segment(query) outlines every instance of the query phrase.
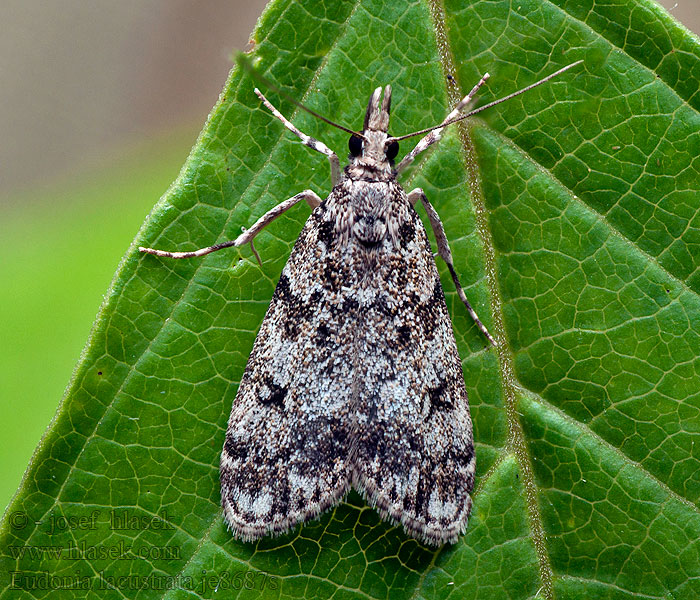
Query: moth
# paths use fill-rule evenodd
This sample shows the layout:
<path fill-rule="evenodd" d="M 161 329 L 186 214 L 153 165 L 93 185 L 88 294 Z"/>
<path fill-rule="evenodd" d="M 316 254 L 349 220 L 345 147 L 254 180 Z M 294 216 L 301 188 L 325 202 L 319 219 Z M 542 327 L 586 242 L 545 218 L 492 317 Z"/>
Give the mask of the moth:
<path fill-rule="evenodd" d="M 301 132 L 256 89 L 255 93 L 274 116 L 309 147 L 329 157 L 333 189 L 324 201 L 309 188 L 276 205 L 234 240 L 191 252 L 170 252 L 141 247 L 142 252 L 178 259 L 202 256 L 224 248 L 249 244 L 259 262 L 253 243 L 255 236 L 284 211 L 304 200 L 312 209 L 284 268 L 253 347 L 232 408 L 220 462 L 221 495 L 224 518 L 235 536 L 247 542 L 289 530 L 334 506 L 354 487 L 386 520 L 401 525 L 408 535 L 433 546 L 456 541 L 467 525 L 476 466 L 472 425 L 461 363 L 430 242 L 415 208 L 418 203 L 425 209 L 436 239 L 438 253 L 447 265 L 462 303 L 489 343 L 495 342 L 468 302 L 458 279 L 441 219 L 420 187 L 406 193 L 396 178 L 422 152 L 439 140 L 444 128 L 543 83 L 583 61 L 578 61 L 515 93 L 463 114 L 489 76 L 485 75 L 439 125 L 398 137 L 388 135 L 392 87 L 376 88 L 369 99 L 362 131 L 354 131 L 317 116 L 350 134 L 348 164 L 341 173 L 338 156 L 325 144 Z M 418 144 L 395 166 L 400 140 L 424 134 Z"/>

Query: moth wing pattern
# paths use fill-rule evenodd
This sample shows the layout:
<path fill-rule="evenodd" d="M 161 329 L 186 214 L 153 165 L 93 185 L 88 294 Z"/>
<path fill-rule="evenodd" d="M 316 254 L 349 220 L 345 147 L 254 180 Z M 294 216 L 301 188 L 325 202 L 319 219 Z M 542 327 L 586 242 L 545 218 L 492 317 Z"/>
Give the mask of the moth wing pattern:
<path fill-rule="evenodd" d="M 342 322 L 333 339 L 326 324 L 331 318 L 318 279 L 318 272 L 324 265 L 319 248 L 315 212 L 307 222 L 296 242 L 281 276 L 257 337 L 232 408 L 222 455 L 220 472 L 223 510 L 226 521 L 236 536 L 246 541 L 258 539 L 268 534 L 280 534 L 297 524 L 314 517 L 334 505 L 350 490 L 351 476 L 347 460 L 351 397 L 351 367 L 337 357 L 343 355 L 337 339 L 348 336 L 353 325 L 348 319 Z"/>
<path fill-rule="evenodd" d="M 308 219 L 284 269 L 250 357 L 231 414 L 221 464 L 222 501 L 226 520 L 237 536 L 249 540 L 284 531 L 334 505 L 353 485 L 387 518 L 402 525 L 409 534 L 433 545 L 455 540 L 466 526 L 475 467 L 471 422 L 459 357 L 437 269 L 423 225 L 398 183 L 345 183 L 338 186 Z"/>
<path fill-rule="evenodd" d="M 358 423 L 354 434 L 353 483 L 384 518 L 401 524 L 409 535 L 433 545 L 456 541 L 466 528 L 471 506 L 470 492 L 473 487 L 476 466 L 471 419 L 461 364 L 438 272 L 424 227 L 414 209 L 406 202 L 394 216 L 396 229 L 400 232 L 398 245 L 385 244 L 380 250 L 374 273 L 375 298 L 365 306 L 363 318 L 363 377 L 358 380 L 357 405 Z"/>

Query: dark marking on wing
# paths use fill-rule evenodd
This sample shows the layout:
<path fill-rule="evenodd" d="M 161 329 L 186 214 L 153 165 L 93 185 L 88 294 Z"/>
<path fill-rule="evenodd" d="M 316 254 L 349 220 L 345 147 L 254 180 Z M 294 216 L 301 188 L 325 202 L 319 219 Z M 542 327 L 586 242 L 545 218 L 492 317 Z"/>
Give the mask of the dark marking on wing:
<path fill-rule="evenodd" d="M 415 225 L 410 221 L 404 221 L 399 228 L 399 234 L 401 241 L 403 247 L 407 246 L 409 242 L 413 240 L 415 236 L 416 232 Z"/>
<path fill-rule="evenodd" d="M 319 220 L 317 227 L 317 239 L 325 245 L 327 249 L 331 248 L 335 240 L 335 226 L 332 222 L 325 220 Z"/>
<path fill-rule="evenodd" d="M 435 410 L 440 411 L 453 409 L 454 405 L 450 397 L 446 394 L 447 388 L 445 382 L 441 382 L 439 385 L 428 390 L 428 399 L 430 403 L 428 414 L 428 418 L 430 418 Z"/>
<path fill-rule="evenodd" d="M 269 396 L 265 398 L 261 397 L 258 397 L 259 402 L 264 405 L 271 405 L 276 407 L 281 410 L 284 410 L 284 400 L 287 394 L 287 389 L 274 383 L 268 379 L 265 383 L 270 392 Z"/>
<path fill-rule="evenodd" d="M 279 280 L 272 298 L 283 302 L 289 302 L 291 298 L 290 282 L 286 274 L 282 273 Z"/>
<path fill-rule="evenodd" d="M 325 323 L 321 323 L 318 327 L 316 331 L 316 338 L 315 340 L 318 346 L 324 346 L 328 343 L 330 335 L 330 331 L 328 327 Z"/>
<path fill-rule="evenodd" d="M 290 281 L 287 275 L 283 271 L 272 299 L 284 304 L 285 308 L 280 315 L 279 320 L 287 337 L 294 342 L 298 338 L 301 324 L 308 321 L 315 312 L 323 299 L 323 293 L 317 289 L 312 293 L 306 301 L 292 291 Z"/>
<path fill-rule="evenodd" d="M 398 342 L 403 346 L 407 345 L 410 341 L 411 337 L 411 328 L 407 325 L 402 325 L 397 328 L 398 338 Z"/>
<path fill-rule="evenodd" d="M 414 295 L 412 301 L 416 307 L 415 311 L 416 319 L 422 326 L 422 333 L 426 340 L 430 340 L 434 338 L 435 332 L 434 324 L 443 318 L 446 311 L 445 299 L 443 290 L 439 279 L 437 279 L 434 286 L 432 295 L 425 301 L 421 303 L 419 299 Z"/>
<path fill-rule="evenodd" d="M 321 279 L 320 277 L 320 282 L 325 289 L 335 293 L 339 291 L 342 285 L 343 279 L 340 271 L 334 261 L 327 260 L 323 266 L 323 271 Z"/>
<path fill-rule="evenodd" d="M 227 436 L 225 442 L 224 448 L 226 452 L 229 457 L 235 460 L 245 460 L 248 454 L 246 444 L 236 441 L 232 438 Z"/>

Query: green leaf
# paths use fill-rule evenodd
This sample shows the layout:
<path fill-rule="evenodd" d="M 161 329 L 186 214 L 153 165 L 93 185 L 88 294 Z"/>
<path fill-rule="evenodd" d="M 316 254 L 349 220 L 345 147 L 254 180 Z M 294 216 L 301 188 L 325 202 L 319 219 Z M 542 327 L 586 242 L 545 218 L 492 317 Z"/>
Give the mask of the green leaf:
<path fill-rule="evenodd" d="M 445 276 L 444 280 L 473 413 L 479 467 L 469 530 L 455 546 L 426 548 L 384 521 L 354 493 L 336 509 L 286 535 L 254 544 L 237 542 L 226 530 L 219 507 L 218 463 L 226 422 L 246 360 L 282 267 L 309 210 L 298 205 L 268 227 L 255 244 L 265 263 L 260 270 L 249 250 L 219 252 L 203 259 L 172 261 L 137 254 L 137 244 L 184 251 L 232 238 L 273 205 L 308 187 L 326 195 L 330 180 L 325 158 L 300 145 L 257 101 L 250 77 L 236 68 L 177 181 L 154 209 L 118 271 L 69 390 L 2 523 L 1 598 L 39 598 L 61 588 L 61 597 L 118 598 L 270 597 L 361 598 L 697 598 L 700 594 L 700 429 L 700 225 L 698 194 L 700 45 L 651 1 L 460 2 L 280 1 L 270 3 L 255 32 L 254 62 L 275 84 L 319 112 L 347 126 L 359 128 L 370 91 L 387 82 L 395 89 L 391 132 L 398 135 L 437 123 L 486 70 L 493 76 L 479 101 L 501 97 L 581 58 L 584 65 L 453 130 L 404 180 L 405 187 L 421 186 L 441 214 L 467 294 L 500 344 L 487 349 Z M 348 136 L 310 117 L 271 91 L 269 98 L 303 130 L 344 154 Z"/>

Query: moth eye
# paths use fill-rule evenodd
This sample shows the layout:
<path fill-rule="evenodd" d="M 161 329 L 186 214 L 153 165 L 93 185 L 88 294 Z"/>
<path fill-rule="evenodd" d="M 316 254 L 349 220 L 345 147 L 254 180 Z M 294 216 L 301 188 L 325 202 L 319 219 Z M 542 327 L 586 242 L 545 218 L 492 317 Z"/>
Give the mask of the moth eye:
<path fill-rule="evenodd" d="M 350 152 L 353 156 L 359 156 L 362 151 L 362 139 L 356 135 L 352 135 L 349 139 L 348 145 Z"/>
<path fill-rule="evenodd" d="M 399 144 L 397 141 L 393 141 L 388 146 L 386 151 L 386 155 L 387 159 L 392 160 L 397 156 L 399 149 Z"/>

